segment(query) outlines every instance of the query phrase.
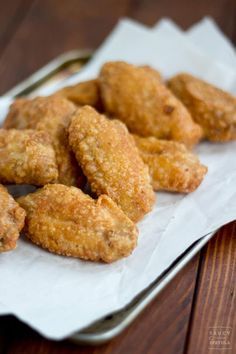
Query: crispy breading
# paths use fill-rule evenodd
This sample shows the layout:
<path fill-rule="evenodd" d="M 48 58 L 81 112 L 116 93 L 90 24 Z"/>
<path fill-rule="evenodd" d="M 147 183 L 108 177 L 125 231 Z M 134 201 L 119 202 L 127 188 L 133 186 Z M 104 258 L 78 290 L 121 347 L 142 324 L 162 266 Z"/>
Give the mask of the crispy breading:
<path fill-rule="evenodd" d="M 46 131 L 49 133 L 52 138 L 53 145 L 55 150 L 59 173 L 58 182 L 67 185 L 78 185 L 78 181 L 82 181 L 82 173 L 68 144 L 68 138 L 67 129 L 72 114 L 76 108 L 76 106 L 64 98 L 56 97 L 50 96 L 52 97 L 38 97 L 31 100 L 27 99 L 21 99 L 17 100 L 11 105 L 9 113 L 6 118 L 3 127 L 7 129 L 11 128 L 22 129 L 34 129 Z"/>
<path fill-rule="evenodd" d="M 186 106 L 191 113 L 193 118 L 203 129 L 206 138 L 212 141 L 221 142 L 228 141 L 236 139 L 236 97 L 199 79 L 188 74 L 183 73 L 172 78 L 169 82 L 169 87 L 172 91 Z"/>
<path fill-rule="evenodd" d="M 42 186 L 48 183 L 56 182 L 58 177 L 58 169 L 56 161 L 55 152 L 52 146 L 50 137 L 47 132 L 31 130 L 0 129 L 0 183 L 30 184 Z"/>
<path fill-rule="evenodd" d="M 147 71 L 148 72 L 158 80 L 161 82 L 162 82 L 162 77 L 160 72 L 148 65 L 141 65 L 143 66 L 138 66 L 140 67 Z"/>
<path fill-rule="evenodd" d="M 138 232 L 136 226 L 108 196 L 102 195 L 96 200 L 85 194 L 78 188 L 56 184 L 54 185 L 48 185 L 34 193 L 19 198 L 18 202 L 26 211 L 26 225 L 24 230 L 27 236 L 35 243 L 50 251 L 58 254 L 96 261 L 112 262 L 128 255 L 132 252 L 136 245 Z"/>
<path fill-rule="evenodd" d="M 3 123 L 2 127 L 5 129 L 30 129 L 35 128 L 36 124 L 37 124 L 40 117 L 33 115 L 32 114 L 32 118 L 30 117 L 31 113 L 28 109 L 26 111 L 25 107 L 28 108 L 30 100 L 25 98 L 17 98 L 10 106 L 9 111 Z"/>
<path fill-rule="evenodd" d="M 101 102 L 98 82 L 95 78 L 94 80 L 91 80 L 83 82 L 70 86 L 65 87 L 55 92 L 54 95 L 58 96 L 59 97 L 63 97 L 71 101 L 78 106 L 89 105 L 99 109 L 101 108 Z"/>
<path fill-rule="evenodd" d="M 18 204 L 8 192 L 7 189 L 0 185 L 0 207 L 1 205 L 0 212 L 0 253 L 2 252 L 9 251 L 15 249 L 17 245 L 16 243 L 20 235 L 20 231 L 21 231 L 24 225 L 25 215 L 25 211 Z"/>
<path fill-rule="evenodd" d="M 135 141 L 140 153 L 140 155 L 149 168 L 149 172 L 151 177 L 152 183 L 154 190 L 161 190 L 185 193 L 193 192 L 201 183 L 207 171 L 207 167 L 201 164 L 197 156 L 188 150 L 185 145 L 174 141 L 161 140 L 151 137 L 146 138 L 133 135 Z"/>
<path fill-rule="evenodd" d="M 69 129 L 69 142 L 83 171 L 89 182 L 93 191 L 98 195 L 105 194 L 111 197 L 122 209 L 131 220 L 136 222 L 152 209 L 155 198 L 150 182 L 150 177 L 148 173 L 148 169 L 140 157 L 134 142 L 126 127 L 122 122 L 115 120 L 109 120 L 104 116 L 98 113 L 91 106 L 84 106 L 76 111 L 73 115 Z"/>
<path fill-rule="evenodd" d="M 194 122 L 190 114 L 183 104 L 173 95 L 161 81 L 158 75 L 153 75 L 153 70 L 136 66 L 123 62 L 109 62 L 104 64 L 101 70 L 99 78 L 102 99 L 105 111 L 112 116 L 121 120 L 126 124 L 130 132 L 142 136 L 154 136 L 157 138 L 172 140 L 182 142 L 189 146 L 196 144 L 202 137 L 202 128 Z"/>

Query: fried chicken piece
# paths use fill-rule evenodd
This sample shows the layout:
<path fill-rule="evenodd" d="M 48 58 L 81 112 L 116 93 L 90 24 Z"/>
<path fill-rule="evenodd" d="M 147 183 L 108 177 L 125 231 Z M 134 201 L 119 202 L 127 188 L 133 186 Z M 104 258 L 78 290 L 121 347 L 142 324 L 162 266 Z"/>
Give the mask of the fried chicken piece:
<path fill-rule="evenodd" d="M 3 127 L 7 129 L 11 128 L 22 129 L 35 129 L 45 131 L 49 133 L 52 139 L 53 145 L 55 150 L 57 163 L 59 172 L 58 182 L 67 185 L 78 185 L 78 180 L 82 178 L 82 173 L 71 150 L 70 149 L 68 143 L 68 137 L 67 130 L 72 114 L 76 108 L 73 104 L 64 98 L 56 97 L 38 97 L 31 100 L 27 99 L 21 99 L 17 100 L 11 105 L 9 113 L 6 118 Z"/>
<path fill-rule="evenodd" d="M 157 139 L 153 137 L 144 138 L 138 136 L 134 136 L 135 141 L 143 161 L 148 165 L 154 190 L 163 190 L 184 193 L 193 192 L 201 183 L 207 171 L 207 167 L 201 164 L 197 156 L 186 149 L 185 145 L 177 142 Z"/>
<path fill-rule="evenodd" d="M 7 189 L 0 185 L 0 206 L 1 204 L 0 213 L 0 253 L 2 252 L 9 251 L 15 249 L 17 245 L 16 242 L 20 235 L 20 231 L 21 231 L 24 225 L 25 215 L 25 211 L 18 204 L 8 192 Z"/>
<path fill-rule="evenodd" d="M 153 74 L 154 69 L 139 67 L 123 62 L 108 62 L 102 66 L 99 78 L 102 99 L 105 111 L 112 116 L 121 120 L 126 124 L 130 132 L 142 136 L 154 136 L 157 138 L 177 141 L 182 142 L 188 146 L 192 146 L 198 142 L 202 136 L 202 128 L 194 122 L 190 114 L 185 107 L 167 88 L 161 81 L 158 75 Z"/>
<path fill-rule="evenodd" d="M 162 77 L 159 71 L 155 70 L 155 69 L 148 65 L 144 65 L 142 66 L 138 66 L 141 68 L 145 70 L 150 74 L 155 77 L 155 78 L 161 82 L 162 82 Z"/>
<path fill-rule="evenodd" d="M 128 255 L 132 252 L 136 245 L 138 232 L 136 226 L 108 196 L 102 195 L 96 200 L 85 194 L 78 188 L 56 184 L 54 185 L 48 185 L 34 193 L 19 198 L 18 202 L 26 211 L 26 225 L 24 230 L 26 234 L 33 242 L 54 253 L 95 261 L 112 262 Z"/>
<path fill-rule="evenodd" d="M 50 136 L 45 132 L 32 130 L 0 129 L 0 183 L 25 184 L 30 184 L 42 186 L 48 183 L 56 182 L 58 177 L 58 171 L 55 154 L 54 150 L 52 146 Z"/>
<path fill-rule="evenodd" d="M 140 157 L 134 142 L 123 123 L 115 120 L 109 120 L 104 116 L 96 112 L 92 107 L 84 106 L 76 111 L 73 115 L 69 129 L 69 141 L 72 148 L 81 167 L 91 186 L 92 191 L 98 195 L 105 194 L 115 201 L 132 221 L 136 222 L 142 218 L 145 214 L 151 210 L 154 203 L 155 197 L 150 182 L 150 177 L 148 173 L 148 169 Z"/>
<path fill-rule="evenodd" d="M 179 74 L 171 79 L 169 82 L 169 87 L 172 91 L 186 106 L 191 113 L 193 118 L 203 129 L 206 138 L 211 141 L 222 142 L 236 139 L 236 97 L 199 79 L 188 74 Z"/>
<path fill-rule="evenodd" d="M 10 106 L 9 111 L 3 123 L 2 127 L 5 129 L 19 129 L 17 130 L 26 129 L 31 129 L 35 128 L 36 124 L 37 124 L 40 117 L 34 116 L 30 117 L 30 112 L 24 108 L 26 107 L 28 108 L 30 100 L 25 98 L 17 98 Z"/>
<path fill-rule="evenodd" d="M 89 105 L 99 109 L 101 108 L 101 102 L 98 81 L 96 80 L 88 80 L 90 81 L 81 82 L 75 85 L 65 87 L 54 93 L 54 95 L 58 96 L 59 97 L 63 97 L 71 101 L 78 106 Z"/>

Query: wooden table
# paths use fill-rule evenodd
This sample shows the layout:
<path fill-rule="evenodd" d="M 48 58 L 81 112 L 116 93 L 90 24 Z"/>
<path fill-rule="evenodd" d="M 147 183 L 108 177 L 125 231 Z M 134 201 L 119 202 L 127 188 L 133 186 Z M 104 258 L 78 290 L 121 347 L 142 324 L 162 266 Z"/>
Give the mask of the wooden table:
<path fill-rule="evenodd" d="M 65 354 L 78 353 L 167 354 L 187 353 L 191 354 L 216 353 L 236 353 L 236 296 L 235 292 L 236 274 L 236 223 L 231 223 L 221 229 L 211 242 L 194 258 L 128 329 L 117 338 L 109 343 L 99 347 L 79 347 L 67 342 L 55 342 L 44 339 L 29 328 L 12 317 L 0 317 L 0 353 L 16 354 L 49 353 Z M 121 16 L 129 16 L 149 25 L 153 25 L 158 19 L 168 16 L 184 28 L 186 28 L 206 15 L 212 16 L 230 39 L 236 44 L 236 0 L 168 0 L 96 0 L 69 0 L 65 1 L 53 0 L 9 0 L 0 2 L 0 93 L 4 92 L 59 54 L 75 48 L 97 48 Z M 231 327 L 231 349 L 209 350 L 209 332 L 212 327 Z"/>

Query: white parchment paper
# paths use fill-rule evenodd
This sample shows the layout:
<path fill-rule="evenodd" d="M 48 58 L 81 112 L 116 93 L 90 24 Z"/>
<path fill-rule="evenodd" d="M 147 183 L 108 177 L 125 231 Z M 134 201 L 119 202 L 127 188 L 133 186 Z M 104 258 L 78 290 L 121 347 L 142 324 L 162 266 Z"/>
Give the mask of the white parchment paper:
<path fill-rule="evenodd" d="M 190 28 L 186 33 L 186 37 L 193 43 L 206 52 L 215 60 L 220 61 L 236 70 L 236 52 L 234 47 L 229 39 L 224 35 L 211 18 L 206 17 L 201 21 Z"/>
<path fill-rule="evenodd" d="M 123 307 L 136 295 L 147 286 L 171 264 L 180 254 L 196 240 L 205 234 L 235 219 L 236 215 L 236 143 L 219 144 L 201 143 L 196 150 L 202 160 L 209 168 L 208 174 L 198 190 L 187 196 L 168 193 L 158 193 L 157 203 L 154 209 L 139 225 L 140 234 L 138 246 L 130 257 L 109 265 L 91 263 L 54 255 L 43 250 L 32 244 L 23 237 L 19 241 L 16 251 L 0 255 L 0 313 L 12 313 L 48 338 L 61 339 L 82 328 L 101 317 Z M 196 39 L 191 43 L 191 29 L 187 37 L 171 24 L 161 24 L 159 28 L 152 30 L 131 21 L 125 20 L 120 22 L 113 32 L 98 51 L 94 58 L 81 74 L 75 76 L 62 85 L 93 77 L 97 74 L 102 63 L 108 60 L 122 59 L 137 64 L 149 64 L 160 70 L 167 77 L 179 71 L 188 71 L 233 92 L 236 86 L 236 72 L 233 66 L 225 65 L 222 58 L 213 58 L 212 54 L 203 52 L 197 44 Z M 218 34 L 210 32 L 218 48 L 220 43 Z M 56 89 L 52 86 L 40 93 L 47 94 Z M 2 107 L 0 120 L 4 115 L 4 102 L 0 101 Z"/>

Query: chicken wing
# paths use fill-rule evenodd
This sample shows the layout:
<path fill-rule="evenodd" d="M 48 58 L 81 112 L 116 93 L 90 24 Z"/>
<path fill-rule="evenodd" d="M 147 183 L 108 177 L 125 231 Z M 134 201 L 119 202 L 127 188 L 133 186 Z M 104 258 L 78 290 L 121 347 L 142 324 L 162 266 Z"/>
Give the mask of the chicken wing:
<path fill-rule="evenodd" d="M 134 142 L 127 129 L 122 122 L 114 120 L 109 120 L 104 116 L 97 113 L 92 107 L 84 106 L 76 111 L 72 118 L 69 130 L 69 142 L 83 171 L 89 182 L 93 191 L 98 195 L 105 194 L 111 197 L 121 208 L 132 221 L 138 221 L 152 208 L 155 198 L 150 182 L 150 179 L 147 168 L 140 157 Z"/>
<path fill-rule="evenodd" d="M 67 99 L 75 104 L 79 106 L 88 105 L 92 106 L 98 109 L 102 108 L 101 107 L 101 101 L 100 97 L 98 81 L 96 80 L 91 80 L 89 81 L 81 82 L 75 85 L 65 87 L 54 93 L 54 95 L 58 96 L 59 97 L 63 97 Z"/>
<path fill-rule="evenodd" d="M 96 200 L 85 194 L 79 189 L 62 185 L 56 184 L 54 185 L 48 185 L 34 193 L 19 198 L 18 202 L 26 211 L 26 226 L 24 230 L 27 236 L 35 243 L 50 251 L 58 254 L 96 261 L 112 262 L 128 255 L 132 252 L 136 245 L 138 232 L 136 226 L 108 196 L 102 195 Z"/>
<path fill-rule="evenodd" d="M 1 204 L 0 213 L 0 253 L 2 252 L 9 251 L 16 248 L 16 242 L 20 235 L 20 232 L 24 225 L 25 216 L 25 212 L 12 197 L 8 192 L 7 189 L 0 185 L 0 206 Z"/>
<path fill-rule="evenodd" d="M 193 118 L 203 129 L 205 137 L 211 141 L 222 142 L 236 139 L 236 98 L 228 93 L 221 90 L 199 79 L 188 74 L 179 74 L 171 79 L 169 82 L 169 87 L 172 91 L 186 106 L 191 113 Z"/>
<path fill-rule="evenodd" d="M 0 182 L 2 183 L 44 185 L 48 183 L 56 182 L 58 177 L 58 170 L 54 150 L 52 146 L 50 136 L 45 132 L 32 130 L 0 129 Z"/>
<path fill-rule="evenodd" d="M 56 97 L 38 97 L 32 100 L 22 99 L 17 100 L 11 105 L 9 113 L 4 123 L 3 127 L 7 129 L 11 128 L 22 129 L 35 129 L 45 131 L 49 133 L 52 139 L 53 145 L 55 150 L 57 163 L 59 172 L 58 182 L 68 185 L 78 185 L 78 180 L 82 181 L 83 179 L 82 173 L 71 150 L 68 145 L 68 138 L 67 129 L 72 114 L 76 108 L 73 104 L 64 98 Z"/>
<path fill-rule="evenodd" d="M 153 137 L 146 138 L 134 136 L 135 141 L 143 160 L 148 166 L 154 190 L 163 190 L 184 193 L 193 192 L 201 183 L 207 171 L 207 167 L 201 164 L 197 156 L 192 153 L 182 144 L 177 142 L 157 139 Z"/>
<path fill-rule="evenodd" d="M 154 69 L 139 67 L 123 62 L 108 62 L 102 66 L 99 78 L 102 99 L 105 111 L 112 116 L 121 120 L 126 124 L 130 132 L 142 136 L 154 136 L 157 138 L 180 141 L 189 146 L 196 144 L 202 137 L 202 128 L 194 122 L 190 114 L 185 107 L 166 87 L 161 81 L 158 75 L 153 74 Z"/>

